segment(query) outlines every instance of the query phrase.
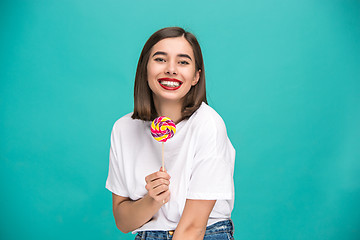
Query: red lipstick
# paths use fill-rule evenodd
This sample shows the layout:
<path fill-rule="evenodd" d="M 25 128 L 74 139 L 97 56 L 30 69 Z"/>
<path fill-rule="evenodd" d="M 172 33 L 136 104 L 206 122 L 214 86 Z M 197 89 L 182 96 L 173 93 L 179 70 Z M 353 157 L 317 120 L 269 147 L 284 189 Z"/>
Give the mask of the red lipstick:
<path fill-rule="evenodd" d="M 158 81 L 161 87 L 167 90 L 176 90 L 180 88 L 182 84 L 182 81 L 179 80 L 174 78 L 159 78 Z"/>

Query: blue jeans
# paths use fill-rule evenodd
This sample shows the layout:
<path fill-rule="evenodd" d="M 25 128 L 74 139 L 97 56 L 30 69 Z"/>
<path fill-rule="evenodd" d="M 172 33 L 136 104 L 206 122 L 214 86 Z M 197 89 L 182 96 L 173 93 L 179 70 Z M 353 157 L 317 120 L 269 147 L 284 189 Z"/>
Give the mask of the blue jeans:
<path fill-rule="evenodd" d="M 232 220 L 227 220 L 225 221 L 221 221 L 207 227 L 205 233 L 204 240 L 232 240 L 234 239 L 233 235 L 234 229 L 233 225 Z M 158 239 L 167 240 L 171 240 L 173 236 L 174 231 L 141 231 L 143 232 L 138 232 L 137 237 L 136 235 L 135 240 L 160 240 Z"/>

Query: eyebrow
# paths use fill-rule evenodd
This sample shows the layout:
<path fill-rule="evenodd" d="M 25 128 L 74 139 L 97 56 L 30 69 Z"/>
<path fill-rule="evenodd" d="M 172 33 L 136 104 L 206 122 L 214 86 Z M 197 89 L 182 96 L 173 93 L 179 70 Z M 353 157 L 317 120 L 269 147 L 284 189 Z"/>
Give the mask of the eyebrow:
<path fill-rule="evenodd" d="M 166 52 L 158 51 L 154 53 L 152 57 L 153 57 L 157 55 L 163 55 L 167 56 L 168 54 Z M 190 59 L 192 61 L 191 57 L 187 54 L 179 54 L 176 56 L 180 57 L 184 57 Z"/>

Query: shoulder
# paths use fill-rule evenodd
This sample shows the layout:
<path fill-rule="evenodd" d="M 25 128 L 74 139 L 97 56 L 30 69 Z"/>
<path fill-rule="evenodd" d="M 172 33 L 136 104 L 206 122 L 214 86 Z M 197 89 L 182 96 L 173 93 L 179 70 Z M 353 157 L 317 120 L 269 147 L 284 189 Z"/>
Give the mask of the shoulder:
<path fill-rule="evenodd" d="M 191 127 L 191 131 L 197 134 L 202 141 L 211 142 L 226 142 L 228 138 L 225 124 L 221 116 L 211 107 L 203 102 L 199 109 L 195 111 L 193 115 L 189 120 Z"/>
<path fill-rule="evenodd" d="M 117 120 L 116 121 L 113 126 L 113 128 L 120 128 L 126 125 L 131 124 L 132 124 L 132 119 L 131 117 L 132 113 L 129 113 L 125 115 Z"/>
<path fill-rule="evenodd" d="M 131 118 L 132 114 L 133 113 L 129 113 L 125 115 L 117 120 L 114 124 L 112 130 L 113 134 L 119 133 L 121 132 L 125 133 L 130 131 L 134 131 L 134 129 L 136 129 L 140 128 L 146 124 L 146 122 L 142 120 L 136 119 Z"/>
<path fill-rule="evenodd" d="M 199 109 L 193 114 L 195 114 L 192 119 L 192 129 L 191 129 L 194 134 L 196 141 L 196 154 L 197 158 L 202 159 L 210 159 L 215 160 L 218 158 L 213 158 L 213 156 L 221 156 L 227 159 L 231 164 L 234 154 L 234 149 L 228 137 L 226 127 L 224 122 L 221 116 L 211 107 L 204 103 L 203 103 Z"/>
<path fill-rule="evenodd" d="M 193 120 L 195 122 L 203 128 L 210 127 L 208 130 L 212 129 L 218 131 L 226 131 L 225 123 L 224 122 L 221 116 L 211 107 L 205 103 L 203 102 L 199 109 L 194 113 Z"/>

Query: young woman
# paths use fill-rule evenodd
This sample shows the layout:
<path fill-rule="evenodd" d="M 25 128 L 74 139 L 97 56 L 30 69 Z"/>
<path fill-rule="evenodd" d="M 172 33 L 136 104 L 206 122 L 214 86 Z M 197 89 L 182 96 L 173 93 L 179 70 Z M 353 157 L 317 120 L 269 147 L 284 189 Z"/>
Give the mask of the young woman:
<path fill-rule="evenodd" d="M 130 232 L 137 233 L 136 239 L 172 239 L 176 240 L 205 239 L 233 239 L 233 225 L 230 218 L 234 200 L 233 172 L 234 168 L 235 151 L 228 138 L 223 120 L 207 103 L 206 97 L 204 64 L 200 47 L 194 35 L 178 27 L 169 27 L 155 32 L 147 41 L 141 53 L 135 77 L 134 112 L 121 118 L 114 124 L 111 136 L 110 163 L 106 186 L 113 194 L 113 213 L 117 227 L 124 233 Z M 165 143 L 165 169 L 161 169 L 161 144 L 151 137 L 150 127 L 151 121 L 160 116 L 170 117 L 176 124 L 176 134 Z"/>

